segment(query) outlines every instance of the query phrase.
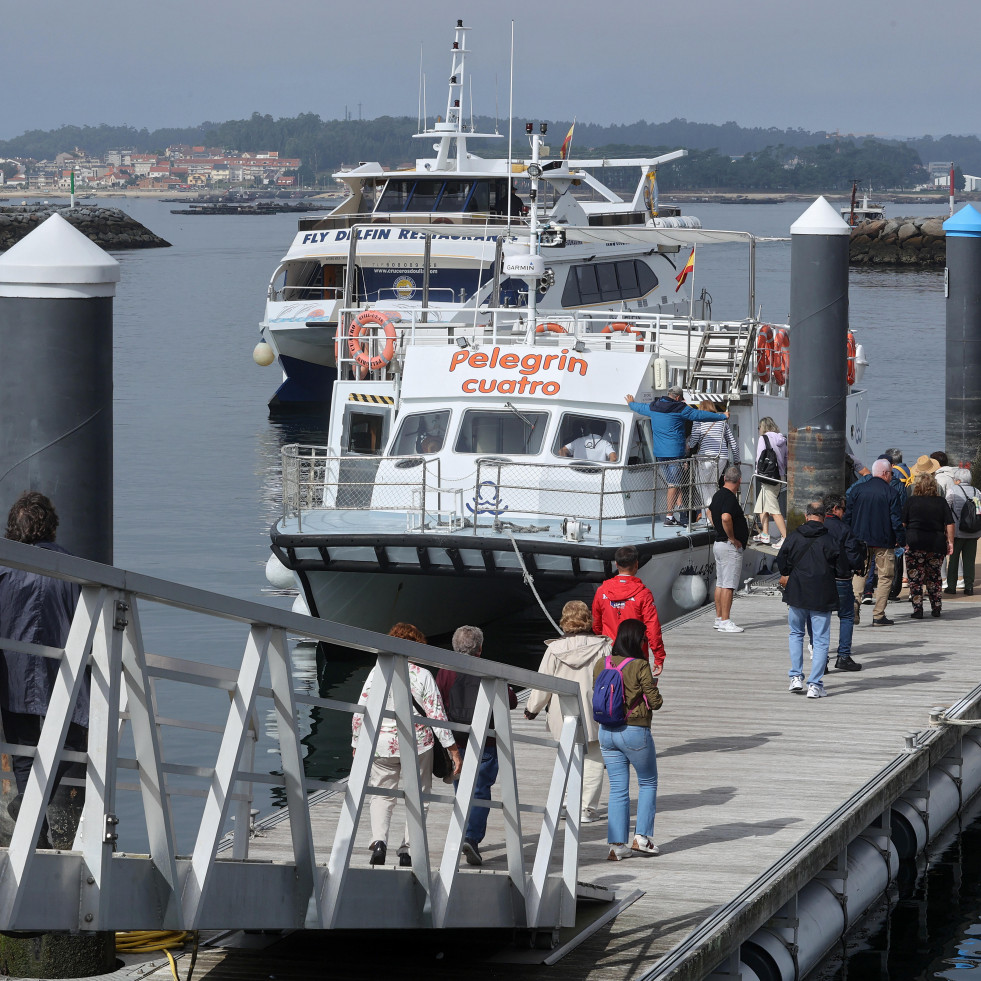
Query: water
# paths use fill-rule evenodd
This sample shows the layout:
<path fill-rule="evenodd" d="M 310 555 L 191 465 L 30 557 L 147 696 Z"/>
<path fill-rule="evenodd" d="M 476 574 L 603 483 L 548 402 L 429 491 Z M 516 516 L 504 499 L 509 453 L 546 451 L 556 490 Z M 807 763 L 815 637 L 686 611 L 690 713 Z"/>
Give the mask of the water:
<path fill-rule="evenodd" d="M 123 271 L 115 306 L 115 562 L 122 567 L 285 608 L 291 599 L 264 593 L 269 526 L 279 514 L 279 449 L 286 442 L 324 440 L 325 419 L 311 418 L 278 422 L 268 420 L 266 403 L 279 381 L 277 369 L 256 367 L 251 359 L 268 279 L 292 238 L 296 216 L 175 216 L 163 202 L 126 200 L 123 208 L 174 245 L 171 249 L 119 253 Z M 871 394 L 867 435 L 868 463 L 886 446 L 901 446 L 908 460 L 943 447 L 944 307 L 942 272 L 861 270 L 850 273 L 850 321 L 871 363 L 863 381 Z M 208 624 L 165 633 L 175 618 L 161 610 L 145 622 L 155 652 L 231 665 L 240 660 L 245 634 L 231 641 Z M 698 253 L 694 287 L 707 286 L 714 297 L 714 316 L 746 316 L 744 247 L 706 248 Z M 367 667 L 363 659 L 334 652 L 318 668 L 314 648 L 301 646 L 294 653 L 298 686 L 306 691 L 355 701 Z M 298 723 L 305 739 L 307 774 L 327 779 L 345 773 L 350 760 L 347 720 L 316 710 Z M 758 235 L 787 237 L 804 204 L 700 206 L 696 210 L 706 228 L 741 228 Z M 757 251 L 757 301 L 766 320 L 788 320 L 790 242 L 761 243 Z M 536 667 L 547 631 L 515 620 L 488 631 L 487 656 Z M 212 744 L 198 735 L 169 734 L 167 752 L 202 752 Z M 956 934 L 965 952 L 974 949 L 981 926 L 968 926 Z M 259 787 L 256 806 L 265 812 L 279 800 Z M 257 758 L 273 760 L 269 735 L 262 732 Z M 202 703 L 190 698 L 182 715 L 191 718 L 204 711 Z M 892 963 L 888 976 L 896 981 L 917 976 Z M 189 820 L 196 807 L 191 802 L 177 808 L 177 821 Z M 673 295 L 673 276 L 664 273 L 658 293 Z M 930 214 L 932 207 L 903 206 L 905 214 Z M 965 922 L 980 923 L 978 907 Z"/>

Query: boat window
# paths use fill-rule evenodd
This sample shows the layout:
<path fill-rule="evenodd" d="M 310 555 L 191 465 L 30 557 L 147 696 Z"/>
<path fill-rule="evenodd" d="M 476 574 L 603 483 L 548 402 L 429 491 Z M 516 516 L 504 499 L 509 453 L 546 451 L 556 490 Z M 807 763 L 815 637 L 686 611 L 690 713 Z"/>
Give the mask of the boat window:
<path fill-rule="evenodd" d="M 465 412 L 456 443 L 456 453 L 466 453 L 516 455 L 534 455 L 541 451 L 548 416 L 547 412 L 470 409 Z"/>
<path fill-rule="evenodd" d="M 387 425 L 391 410 L 386 407 L 370 408 L 362 405 L 346 407 L 342 437 L 345 451 L 350 453 L 376 455 L 381 454 L 387 434 Z"/>
<path fill-rule="evenodd" d="M 627 461 L 627 465 L 649 464 L 653 463 L 654 459 L 650 440 L 651 436 L 650 426 L 644 418 L 635 421 L 632 430 L 630 446 Z"/>
<path fill-rule="evenodd" d="M 286 301 L 319 299 L 323 297 L 322 288 L 322 268 L 319 262 L 290 263 L 285 268 L 285 280 L 282 295 L 277 298 Z"/>
<path fill-rule="evenodd" d="M 639 298 L 651 292 L 658 284 L 657 277 L 647 264 L 639 260 L 621 260 L 613 262 L 589 263 L 572 267 L 564 285 L 561 302 L 563 307 L 615 302 Z"/>
<path fill-rule="evenodd" d="M 467 206 L 467 211 L 472 212 L 487 212 L 491 210 L 490 191 L 490 184 L 486 181 L 477 181 L 474 185 L 472 194 L 469 202 Z"/>
<path fill-rule="evenodd" d="M 432 412 L 411 414 L 403 417 L 398 433 L 391 450 L 391 455 L 399 456 L 420 454 L 435 453 L 442 449 L 450 416 L 450 410 L 442 410 Z"/>
<path fill-rule="evenodd" d="M 618 462 L 622 433 L 622 425 L 618 420 L 597 416 L 567 413 L 562 416 L 552 451 L 553 455 L 597 462 Z"/>
<path fill-rule="evenodd" d="M 407 210 L 411 212 L 427 213 L 435 210 L 436 200 L 443 186 L 443 180 L 418 180 L 407 206 Z"/>
<path fill-rule="evenodd" d="M 415 180 L 394 180 L 390 179 L 387 183 L 376 209 L 377 211 L 400 212 L 404 211 L 414 188 Z"/>
<path fill-rule="evenodd" d="M 463 212 L 471 189 L 471 182 L 463 181 L 447 181 L 444 187 L 443 193 L 439 200 L 436 210 L 440 212 Z"/>

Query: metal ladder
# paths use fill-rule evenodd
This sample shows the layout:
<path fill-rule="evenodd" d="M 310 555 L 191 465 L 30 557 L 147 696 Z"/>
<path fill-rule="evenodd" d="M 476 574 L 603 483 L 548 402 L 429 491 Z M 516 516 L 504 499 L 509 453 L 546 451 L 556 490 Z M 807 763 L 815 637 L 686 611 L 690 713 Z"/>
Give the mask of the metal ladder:
<path fill-rule="evenodd" d="M 703 331 L 688 380 L 688 389 L 710 397 L 726 396 L 738 399 L 755 341 L 756 325 L 750 321 L 723 325 L 721 329 Z"/>

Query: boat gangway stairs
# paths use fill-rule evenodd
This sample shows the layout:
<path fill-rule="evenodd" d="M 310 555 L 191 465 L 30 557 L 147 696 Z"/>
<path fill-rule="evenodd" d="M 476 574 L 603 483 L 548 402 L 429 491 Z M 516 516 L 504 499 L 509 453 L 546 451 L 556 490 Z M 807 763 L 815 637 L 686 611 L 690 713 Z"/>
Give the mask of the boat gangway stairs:
<path fill-rule="evenodd" d="M 76 582 L 81 594 L 64 650 L 0 639 L 0 648 L 58 660 L 58 672 L 37 747 L 1 743 L 2 753 L 34 758 L 9 845 L 0 849 L 0 930 L 84 931 L 146 929 L 504 929 L 547 938 L 575 921 L 579 841 L 578 806 L 562 817 L 563 796 L 579 801 L 582 770 L 581 701 L 576 684 L 482 659 L 478 659 L 107 566 L 79 558 L 4 540 L 0 542 L 0 564 Z M 404 791 L 379 791 L 369 780 L 382 720 L 394 717 L 402 746 L 414 743 L 415 712 L 410 691 L 409 659 L 428 668 L 463 671 L 481 680 L 472 726 L 446 725 L 468 735 L 459 788 L 437 782 L 426 810 L 418 767 L 405 768 Z M 289 643 L 301 636 L 378 667 L 366 705 L 297 693 Z M 461 848 L 483 746 L 494 735 L 500 760 L 499 799 L 487 803 L 503 821 L 507 861 L 500 871 L 474 870 L 461 863 Z M 411 868 L 369 866 L 354 840 L 367 834 L 369 798 L 380 793 L 403 799 L 411 843 Z M 335 728 L 345 755 L 353 714 L 364 715 L 348 778 L 330 784 L 305 776 L 301 724 L 312 715 Z M 61 780 L 85 795 L 71 848 L 36 848 L 62 763 L 84 765 L 85 776 Z M 278 860 L 249 857 L 254 788 L 266 784 L 289 811 L 289 847 Z M 507 684 L 548 690 L 564 716 L 559 740 L 511 728 Z M 91 689 L 87 751 L 62 749 L 74 705 L 87 683 Z M 312 830 L 310 798 L 327 789 L 338 791 L 342 801 L 328 833 Z M 517 780 L 524 752 L 551 760 L 532 784 Z M 207 662 L 223 647 L 238 652 L 236 668 Z M 232 848 L 221 848 L 231 830 Z"/>

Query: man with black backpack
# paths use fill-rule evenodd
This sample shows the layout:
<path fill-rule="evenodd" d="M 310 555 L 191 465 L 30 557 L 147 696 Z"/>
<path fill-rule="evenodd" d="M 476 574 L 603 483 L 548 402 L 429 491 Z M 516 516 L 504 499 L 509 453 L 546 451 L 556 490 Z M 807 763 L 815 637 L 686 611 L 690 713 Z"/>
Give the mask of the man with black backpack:
<path fill-rule="evenodd" d="M 955 531 L 953 550 L 948 559 L 946 594 L 955 595 L 959 560 L 963 562 L 964 595 L 973 595 L 978 538 L 981 538 L 981 496 L 972 483 L 971 471 L 965 468 L 953 470 L 953 485 L 945 496 L 954 516 Z"/>

